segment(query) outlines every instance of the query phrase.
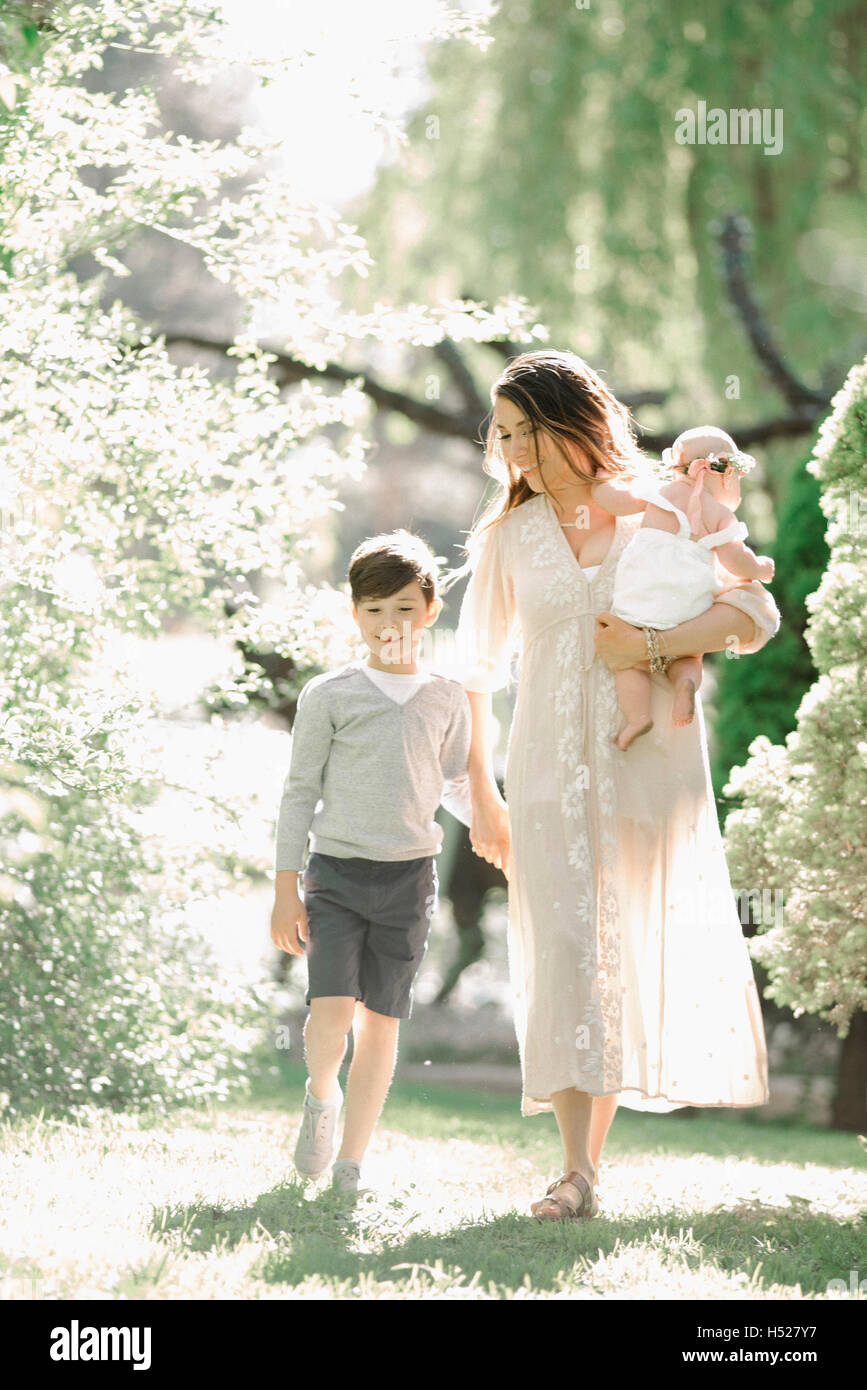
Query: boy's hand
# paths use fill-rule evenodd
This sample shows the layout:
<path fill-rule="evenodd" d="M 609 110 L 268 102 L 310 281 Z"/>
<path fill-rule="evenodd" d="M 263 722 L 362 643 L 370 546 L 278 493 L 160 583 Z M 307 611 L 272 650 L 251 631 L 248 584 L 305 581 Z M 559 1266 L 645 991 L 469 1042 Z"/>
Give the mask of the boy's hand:
<path fill-rule="evenodd" d="M 290 954 L 299 955 L 303 953 L 303 947 L 301 943 L 309 941 L 309 929 L 306 909 L 303 902 L 297 893 L 279 895 L 275 900 L 271 917 L 271 939 L 278 948 Z"/>

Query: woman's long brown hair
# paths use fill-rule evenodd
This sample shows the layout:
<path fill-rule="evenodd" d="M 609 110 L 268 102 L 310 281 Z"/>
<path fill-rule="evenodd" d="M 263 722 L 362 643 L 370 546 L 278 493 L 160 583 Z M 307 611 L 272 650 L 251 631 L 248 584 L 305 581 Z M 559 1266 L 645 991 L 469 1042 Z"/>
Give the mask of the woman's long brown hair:
<path fill-rule="evenodd" d="M 447 576 L 446 587 L 472 568 L 475 548 L 481 535 L 532 496 L 534 492 L 516 467 L 510 467 L 502 453 L 492 413 L 499 397 L 505 397 L 522 410 L 536 438 L 540 429 L 559 441 L 574 444 L 590 462 L 590 473 L 578 466 L 564 449 L 568 464 L 578 478 L 592 483 L 597 469 L 603 468 L 626 481 L 645 471 L 648 461 L 637 444 L 628 409 L 620 403 L 594 370 L 576 354 L 567 351 L 547 350 L 524 353 L 511 360 L 491 388 L 492 411 L 485 441 L 483 471 L 502 485 L 473 526 L 466 543 L 467 562 Z"/>

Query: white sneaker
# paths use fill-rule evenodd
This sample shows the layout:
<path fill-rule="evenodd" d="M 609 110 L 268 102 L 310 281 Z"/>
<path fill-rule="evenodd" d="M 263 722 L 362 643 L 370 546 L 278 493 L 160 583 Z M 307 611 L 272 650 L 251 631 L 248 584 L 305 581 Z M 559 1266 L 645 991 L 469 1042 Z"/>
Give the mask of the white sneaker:
<path fill-rule="evenodd" d="M 296 1169 L 303 1177 L 318 1178 L 331 1164 L 336 1147 L 337 1123 L 343 1097 L 338 1087 L 338 1100 L 323 1107 L 313 1107 L 309 1102 L 309 1086 L 305 1092 L 301 1127 L 295 1149 L 294 1160 Z"/>

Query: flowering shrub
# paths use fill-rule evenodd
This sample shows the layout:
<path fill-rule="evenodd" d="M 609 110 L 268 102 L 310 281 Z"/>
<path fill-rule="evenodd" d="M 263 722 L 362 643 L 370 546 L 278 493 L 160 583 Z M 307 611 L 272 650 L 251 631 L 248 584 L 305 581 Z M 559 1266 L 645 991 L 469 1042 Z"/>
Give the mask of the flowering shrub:
<path fill-rule="evenodd" d="M 106 654 L 117 635 L 157 636 L 167 618 L 185 614 L 227 646 L 271 647 L 304 667 L 326 662 L 346 639 L 336 597 L 307 583 L 302 564 L 313 526 L 332 505 L 340 480 L 363 469 L 367 442 L 356 428 L 363 399 L 357 381 L 330 395 L 306 379 L 286 395 L 268 373 L 275 356 L 259 349 L 250 325 L 262 305 L 280 303 L 285 351 L 316 366 L 366 337 L 387 345 L 522 335 L 526 306 L 512 301 L 487 313 L 474 304 L 378 306 L 367 316 L 348 313 L 341 302 L 339 277 L 364 273 L 370 260 L 364 241 L 329 209 L 299 198 L 278 171 L 248 184 L 236 199 L 221 195 L 224 180 L 240 180 L 275 146 L 248 128 L 233 142 L 202 142 L 161 130 L 158 101 L 146 85 L 118 94 L 86 90 L 81 80 L 111 42 L 165 56 L 185 80 L 202 85 L 236 56 L 222 45 L 221 11 L 182 0 L 103 0 L 99 5 L 56 3 L 40 27 L 29 5 L 5 5 L 0 20 L 0 628 L 0 1079 L 9 1106 L 162 1105 L 224 1095 L 244 1078 L 261 1000 L 222 973 L 184 917 L 191 902 L 237 883 L 238 863 L 203 844 L 198 864 L 147 833 L 144 813 L 154 806 L 166 771 L 141 753 L 139 735 L 154 712 L 133 685 L 108 666 Z M 120 301 L 101 302 L 107 270 L 124 277 L 123 252 L 144 226 L 200 252 L 203 267 L 238 296 L 240 326 L 229 352 L 232 374 L 173 364 L 162 341 Z M 433 34 L 479 40 L 478 20 L 452 9 L 437 19 Z M 78 280 L 68 262 L 89 253 L 104 270 L 93 280 Z M 280 586 L 281 600 L 262 605 L 252 575 Z M 89 168 L 114 170 L 103 192 L 81 176 Z M 281 60 L 252 56 L 251 63 L 265 82 Z M 229 704 L 236 709 L 247 701 L 241 672 Z M 335 425 L 345 437 L 339 448 L 324 431 Z M 359 119 L 378 119 L 359 103 Z"/>
<path fill-rule="evenodd" d="M 822 508 L 828 522 L 829 564 L 817 591 L 806 600 L 811 615 L 806 634 L 819 675 L 799 706 L 796 727 L 782 748 L 761 737 L 750 744 L 750 761 L 733 771 L 727 794 L 743 794 L 743 805 L 726 819 L 729 862 L 735 881 L 784 888 L 784 919 L 751 940 L 752 955 L 770 972 L 769 994 L 779 1003 L 829 1019 L 844 1037 L 854 1014 L 867 1006 L 867 901 L 864 894 L 867 881 L 867 362 L 854 366 L 823 424 L 809 469 L 823 485 Z"/>

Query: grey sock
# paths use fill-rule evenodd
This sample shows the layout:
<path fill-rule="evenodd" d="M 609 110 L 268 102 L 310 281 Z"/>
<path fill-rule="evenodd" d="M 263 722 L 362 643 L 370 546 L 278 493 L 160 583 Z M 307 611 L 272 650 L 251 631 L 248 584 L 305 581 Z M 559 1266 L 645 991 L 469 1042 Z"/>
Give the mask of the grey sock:
<path fill-rule="evenodd" d="M 313 1095 L 310 1089 L 308 1078 L 305 1088 L 305 1102 L 311 1109 L 318 1110 L 322 1110 L 334 1107 L 339 1107 L 343 1100 L 341 1089 L 337 1086 L 337 1096 L 327 1100 L 322 1100 Z"/>

